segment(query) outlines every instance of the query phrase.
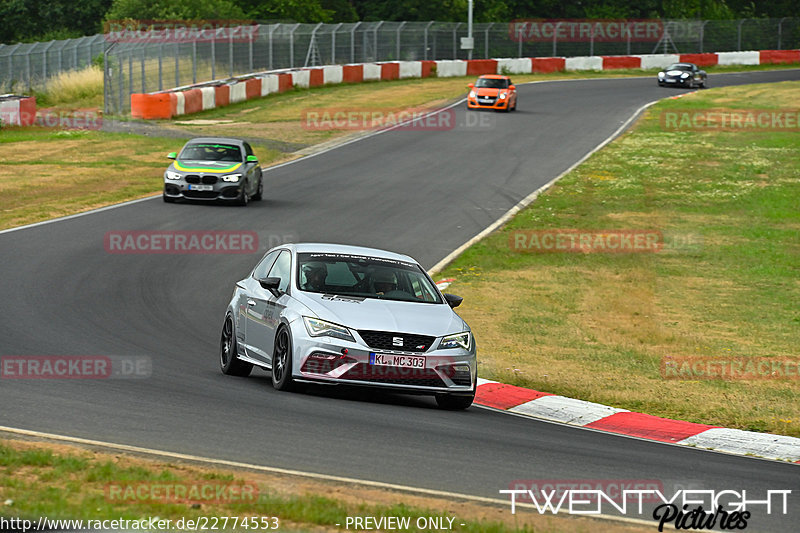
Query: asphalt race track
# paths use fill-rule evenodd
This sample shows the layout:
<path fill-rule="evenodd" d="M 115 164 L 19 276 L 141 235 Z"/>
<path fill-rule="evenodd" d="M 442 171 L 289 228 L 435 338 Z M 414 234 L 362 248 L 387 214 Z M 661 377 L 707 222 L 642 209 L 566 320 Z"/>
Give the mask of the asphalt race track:
<path fill-rule="evenodd" d="M 464 412 L 438 411 L 432 398 L 361 392 L 313 386 L 304 393 L 274 392 L 266 372 L 256 370 L 248 380 L 223 376 L 218 369 L 218 344 L 224 309 L 236 281 L 247 275 L 259 254 L 219 255 L 108 254 L 104 248 L 104 233 L 115 230 L 256 230 L 263 246 L 282 238 L 376 246 L 410 254 L 428 268 L 486 227 L 535 189 L 555 177 L 603 141 L 645 103 L 687 91 L 658 87 L 653 77 L 539 83 L 519 87 L 519 111 L 507 114 L 466 112 L 462 103 L 455 108 L 456 129 L 448 131 L 389 131 L 265 173 L 265 200 L 244 208 L 199 204 L 164 204 L 159 198 L 0 235 L 0 355 L 102 355 L 151 357 L 153 376 L 134 380 L 0 380 L 0 425 L 285 468 L 496 498 L 516 479 L 643 479 L 660 481 L 667 496 L 679 488 L 746 490 L 762 498 L 766 490 L 791 489 L 790 514 L 753 515 L 748 531 L 790 531 L 798 527 L 799 466 L 647 442 L 528 419 L 474 407 Z M 710 76 L 710 87 L 800 79 L 800 69 Z"/>

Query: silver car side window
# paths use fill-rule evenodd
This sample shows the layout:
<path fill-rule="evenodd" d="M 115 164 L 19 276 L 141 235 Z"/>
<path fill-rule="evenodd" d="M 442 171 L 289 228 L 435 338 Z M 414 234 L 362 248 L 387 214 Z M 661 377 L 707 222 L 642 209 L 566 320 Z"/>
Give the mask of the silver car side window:
<path fill-rule="evenodd" d="M 280 250 L 276 250 L 266 255 L 258 264 L 255 268 L 252 275 L 256 279 L 262 279 L 267 277 L 267 272 L 269 272 L 270 268 L 273 264 Z"/>
<path fill-rule="evenodd" d="M 286 292 L 290 281 L 291 265 L 291 254 L 287 251 L 282 251 L 280 255 L 268 273 L 267 277 L 276 277 L 281 279 L 281 282 L 278 288 L 281 292 Z"/>

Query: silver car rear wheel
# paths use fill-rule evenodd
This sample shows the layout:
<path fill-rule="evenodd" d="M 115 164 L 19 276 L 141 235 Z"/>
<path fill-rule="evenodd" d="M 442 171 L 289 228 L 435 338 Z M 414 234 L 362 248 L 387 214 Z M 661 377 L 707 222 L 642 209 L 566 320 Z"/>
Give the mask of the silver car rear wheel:
<path fill-rule="evenodd" d="M 274 352 L 272 360 L 272 381 L 273 385 L 276 390 L 285 391 L 290 390 L 293 384 L 292 377 L 292 344 L 288 329 L 285 327 L 281 327 L 276 335 Z"/>
<path fill-rule="evenodd" d="M 242 377 L 248 377 L 252 370 L 253 365 L 239 360 L 237 357 L 237 344 L 232 317 L 228 315 L 223 326 L 220 343 L 220 365 L 221 369 L 224 374 Z"/>

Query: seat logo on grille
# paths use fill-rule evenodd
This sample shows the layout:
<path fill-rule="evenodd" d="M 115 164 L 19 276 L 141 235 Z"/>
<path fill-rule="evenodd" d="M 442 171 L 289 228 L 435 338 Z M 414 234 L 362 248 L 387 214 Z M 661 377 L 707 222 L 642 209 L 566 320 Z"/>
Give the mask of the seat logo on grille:
<path fill-rule="evenodd" d="M 401 337 L 392 337 L 392 345 L 395 346 L 402 347 L 403 345 L 403 338 Z"/>

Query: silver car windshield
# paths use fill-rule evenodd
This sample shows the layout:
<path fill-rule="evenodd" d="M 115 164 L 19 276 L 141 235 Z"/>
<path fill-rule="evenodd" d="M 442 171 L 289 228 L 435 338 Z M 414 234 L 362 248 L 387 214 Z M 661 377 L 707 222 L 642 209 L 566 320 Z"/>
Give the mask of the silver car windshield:
<path fill-rule="evenodd" d="M 426 274 L 418 265 L 401 261 L 365 256 L 342 254 L 318 253 L 297 253 L 297 288 L 302 291 L 355 297 L 437 304 L 443 303 L 438 292 Z"/>

